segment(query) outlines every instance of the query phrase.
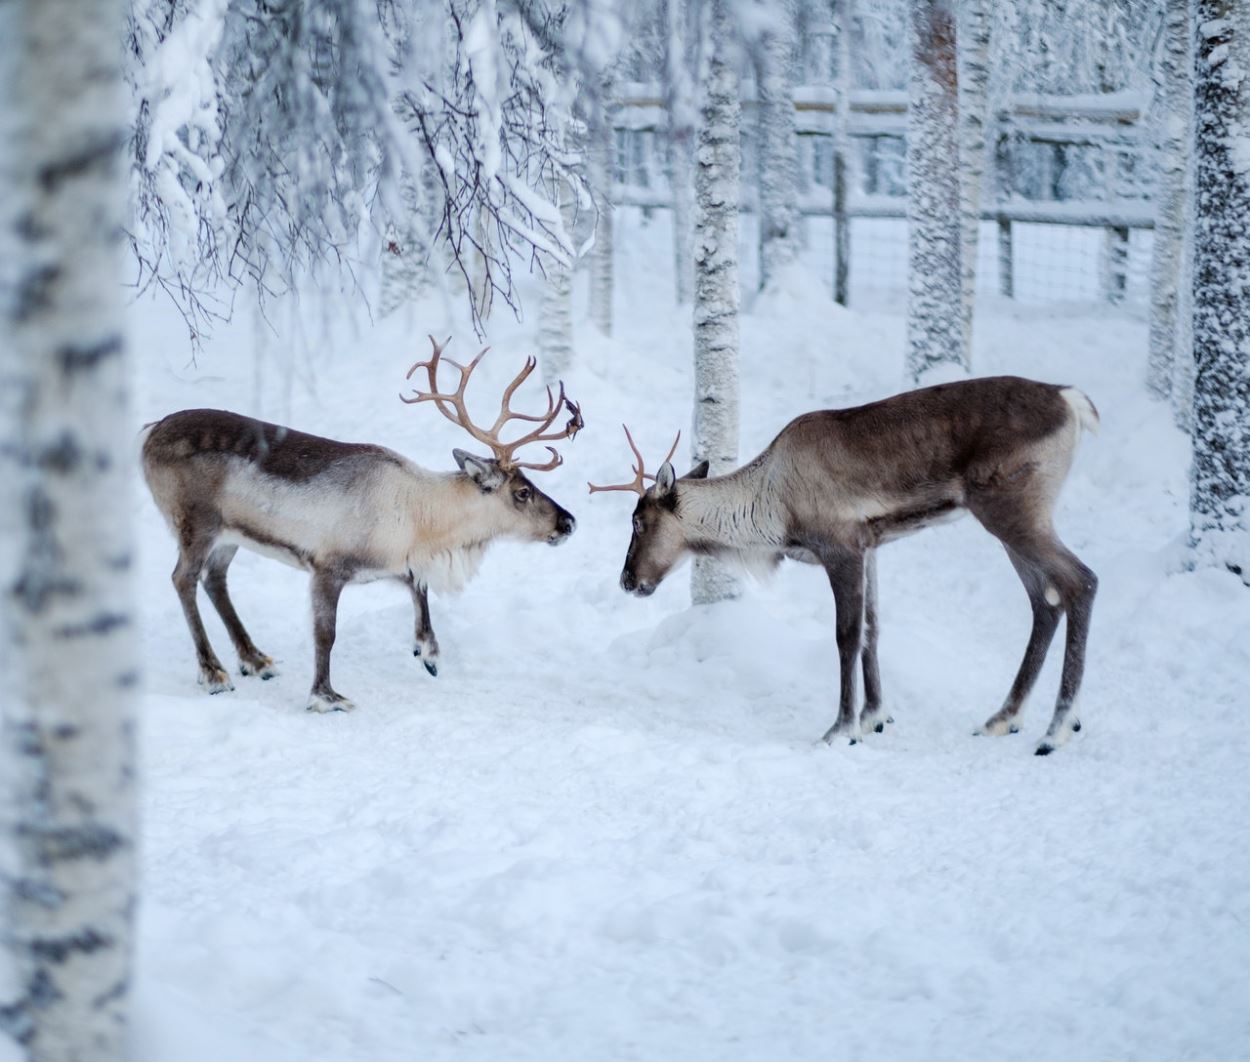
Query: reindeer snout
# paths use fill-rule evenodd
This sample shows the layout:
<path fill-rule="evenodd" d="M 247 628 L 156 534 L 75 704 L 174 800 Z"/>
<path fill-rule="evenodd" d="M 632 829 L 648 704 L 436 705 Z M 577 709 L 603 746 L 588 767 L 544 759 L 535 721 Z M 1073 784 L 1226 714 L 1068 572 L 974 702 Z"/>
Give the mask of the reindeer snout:
<path fill-rule="evenodd" d="M 560 544 L 572 534 L 576 528 L 576 520 L 572 515 L 566 512 L 561 512 L 556 519 L 555 529 L 548 538 L 549 544 L 556 545 Z"/>
<path fill-rule="evenodd" d="M 638 580 L 628 568 L 622 571 L 620 585 L 625 592 L 641 597 L 647 597 L 657 589 L 655 585 Z"/>

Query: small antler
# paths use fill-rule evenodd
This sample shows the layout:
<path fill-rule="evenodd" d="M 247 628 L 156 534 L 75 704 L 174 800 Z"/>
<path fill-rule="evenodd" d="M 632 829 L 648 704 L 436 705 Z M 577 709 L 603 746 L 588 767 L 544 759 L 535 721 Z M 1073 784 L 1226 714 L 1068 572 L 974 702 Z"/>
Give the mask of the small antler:
<path fill-rule="evenodd" d="M 636 473 L 633 481 L 626 483 L 614 485 L 597 486 L 588 482 L 589 493 L 612 491 L 633 491 L 641 495 L 645 494 L 646 488 L 644 484 L 645 479 L 655 481 L 655 476 L 645 472 L 645 465 L 641 454 L 633 439 L 627 426 L 622 424 L 628 442 L 638 464 L 632 470 Z M 679 443 L 681 431 L 678 431 L 673 443 L 661 466 L 671 460 Z"/>
<path fill-rule="evenodd" d="M 538 415 L 513 412 L 510 405 L 513 395 L 532 373 L 537 364 L 536 358 L 528 357 L 523 368 L 505 389 L 500 404 L 500 411 L 493 425 L 488 430 L 475 425 L 469 417 L 464 397 L 470 376 L 490 348 L 486 347 L 466 366 L 441 356 L 447 340 L 441 347 L 430 335 L 433 353 L 429 360 L 415 363 L 405 376 L 409 380 L 418 369 L 427 369 L 429 391 L 416 390 L 412 397 L 399 396 L 408 405 L 430 400 L 447 419 L 457 424 L 492 451 L 501 467 L 507 469 L 523 468 L 538 471 L 552 470 L 562 464 L 562 458 L 552 446 L 546 446 L 552 459 L 542 464 L 515 461 L 515 451 L 531 443 L 572 439 L 584 426 L 580 406 L 566 396 L 563 383 L 559 383 L 558 394 L 553 396 L 551 388 L 547 388 L 548 410 Z M 438 368 L 443 361 L 459 371 L 461 377 L 454 393 L 439 392 L 437 380 Z M 501 440 L 500 433 L 511 419 L 538 424 L 534 430 L 508 443 Z M 546 433 L 563 409 L 571 416 L 563 428 L 551 433 Z"/>

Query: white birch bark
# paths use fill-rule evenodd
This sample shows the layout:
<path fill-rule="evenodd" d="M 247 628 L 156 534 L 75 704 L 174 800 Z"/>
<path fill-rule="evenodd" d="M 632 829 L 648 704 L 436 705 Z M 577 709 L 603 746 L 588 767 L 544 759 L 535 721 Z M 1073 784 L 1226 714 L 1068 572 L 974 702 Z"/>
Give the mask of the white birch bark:
<path fill-rule="evenodd" d="M 542 290 L 538 324 L 538 342 L 542 376 L 545 383 L 553 384 L 565 377 L 573 362 L 572 284 L 572 270 L 553 261 L 547 269 L 547 281 Z M 552 194 L 559 201 L 565 230 L 572 233 L 574 216 L 572 193 L 568 188 L 561 187 Z"/>
<path fill-rule="evenodd" d="M 1147 385 L 1152 395 L 1163 400 L 1171 394 L 1178 337 L 1178 294 L 1183 282 L 1187 162 L 1189 152 L 1192 99 L 1190 89 L 1189 24 L 1187 4 L 1174 1 L 1165 6 L 1163 40 L 1156 78 L 1156 139 L 1159 164 L 1150 282 L 1151 292 Z"/>
<path fill-rule="evenodd" d="M 693 130 L 675 132 L 672 146 L 671 175 L 673 194 L 673 243 L 675 276 L 674 296 L 678 306 L 691 304 L 694 282 L 694 183 L 695 179 L 694 146 L 695 138 Z"/>
<path fill-rule="evenodd" d="M 1250 228 L 1245 224 L 1250 212 L 1250 96 L 1246 82 L 1250 66 L 1250 9 L 1235 0 L 1197 0 L 1193 6 L 1196 196 L 1194 251 L 1194 348 L 1193 453 L 1190 511 L 1192 562 L 1197 566 L 1221 566 L 1236 571 L 1250 584 Z"/>
<path fill-rule="evenodd" d="M 989 116 L 989 84 L 991 29 L 992 23 L 989 0 L 962 0 L 958 33 L 958 77 L 960 120 L 960 162 L 959 185 L 961 224 L 963 356 L 965 365 L 970 367 L 976 289 L 981 210 L 986 161 L 986 127 Z"/>
<path fill-rule="evenodd" d="M 694 146 L 697 115 L 694 99 L 695 91 L 690 69 L 688 0 L 663 0 L 665 22 L 665 100 L 669 123 L 670 153 L 669 177 L 672 201 L 675 300 L 680 306 L 691 302 L 693 279 Z"/>
<path fill-rule="evenodd" d="M 759 286 L 761 291 L 798 257 L 800 219 L 798 210 L 799 174 L 794 92 L 797 43 L 797 6 L 795 0 L 780 0 L 771 10 L 771 21 L 761 36 L 758 72 L 759 263 Z"/>
<path fill-rule="evenodd" d="M 0 485 L 5 551 L 0 558 L 0 657 L 4 702 L 0 746 L 5 856 L 0 923 L 9 976 L 0 977 L 0 1050 L 5 1058 L 108 1061 L 125 1055 L 133 915 L 135 810 L 132 706 L 137 680 L 131 611 L 130 430 L 119 282 L 123 202 L 122 6 L 119 0 L 1 0 L 0 7 L 0 119 L 7 124 L 0 161 L 0 260 L 6 276 L 0 286 Z"/>
<path fill-rule="evenodd" d="M 614 89 L 612 79 L 604 77 L 600 86 L 600 96 L 589 131 L 591 141 L 588 153 L 589 181 L 599 199 L 593 246 L 590 253 L 589 272 L 589 306 L 591 323 L 605 336 L 611 336 L 613 331 L 614 250 L 614 222 L 612 196 L 614 133 L 611 121 L 612 96 Z"/>
<path fill-rule="evenodd" d="M 1188 434 L 1192 429 L 1195 366 L 1193 336 L 1194 314 L 1194 196 L 1188 193 L 1184 198 L 1183 236 L 1182 240 L 1181 283 L 1177 298 L 1177 320 L 1174 357 L 1172 366 L 1170 400 L 1174 423 Z M 1187 188 L 1193 189 L 1194 160 L 1190 151 L 1186 171 Z"/>
<path fill-rule="evenodd" d="M 952 0 L 910 0 L 909 39 L 911 61 L 907 138 L 909 250 L 909 289 L 907 339 L 907 373 L 914 383 L 937 366 L 968 369 L 963 322 L 963 255 L 959 166 L 959 117 L 955 21 Z"/>
<path fill-rule="evenodd" d="M 1194 148 L 1194 85 L 1192 73 L 1193 40 L 1186 24 L 1186 42 L 1189 67 L 1187 91 L 1184 185 L 1186 192 L 1182 200 L 1182 236 L 1180 278 L 1176 312 L 1177 320 L 1170 397 L 1173 419 L 1177 426 L 1187 433 L 1192 432 L 1195 370 L 1194 341 L 1195 213 L 1197 206 L 1195 191 L 1197 166 Z M 1188 17 L 1190 0 L 1179 0 Z"/>
<path fill-rule="evenodd" d="M 836 72 L 837 106 L 833 144 L 833 188 L 834 256 L 833 292 L 835 302 L 844 306 L 849 304 L 850 258 L 850 219 L 847 213 L 847 202 L 851 177 L 850 126 L 850 100 L 853 83 L 851 56 L 851 41 L 853 22 L 852 0 L 834 0 L 833 18 L 836 37 Z"/>
<path fill-rule="evenodd" d="M 709 0 L 704 90 L 696 160 L 695 284 L 694 319 L 695 400 L 693 420 L 692 459 L 710 461 L 712 475 L 724 474 L 736 467 L 738 454 L 740 297 L 738 250 L 740 190 L 740 92 L 728 6 L 729 0 Z M 692 578 L 693 603 L 702 605 L 737 595 L 739 582 L 714 558 L 702 557 L 695 560 Z"/>

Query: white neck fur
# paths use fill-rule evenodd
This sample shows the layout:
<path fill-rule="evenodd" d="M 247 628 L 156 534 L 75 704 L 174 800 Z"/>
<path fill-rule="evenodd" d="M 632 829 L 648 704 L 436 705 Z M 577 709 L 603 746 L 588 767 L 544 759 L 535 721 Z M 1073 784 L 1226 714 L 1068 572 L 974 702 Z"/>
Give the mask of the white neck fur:
<path fill-rule="evenodd" d="M 705 480 L 679 480 L 676 485 L 679 516 L 688 541 L 713 543 L 729 549 L 750 550 L 764 548 L 775 549 L 784 545 L 785 531 L 769 479 L 767 462 L 758 459 L 730 474 Z"/>

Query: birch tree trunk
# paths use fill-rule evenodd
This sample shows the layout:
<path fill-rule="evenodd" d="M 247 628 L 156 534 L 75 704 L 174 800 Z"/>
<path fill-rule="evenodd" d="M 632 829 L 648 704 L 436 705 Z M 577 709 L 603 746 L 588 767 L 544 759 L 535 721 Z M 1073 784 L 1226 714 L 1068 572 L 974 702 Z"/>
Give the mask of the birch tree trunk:
<path fill-rule="evenodd" d="M 589 128 L 590 142 L 588 158 L 590 184 L 600 199 L 593 246 L 590 257 L 589 296 L 590 321 L 604 336 L 611 336 L 613 331 L 614 246 L 612 188 L 613 174 L 614 134 L 611 119 L 613 81 L 605 76 L 600 87 L 600 98 Z"/>
<path fill-rule="evenodd" d="M 0 299 L 0 499 L 3 547 L 0 563 L 0 663 L 4 698 L 0 753 L 4 792 L 2 930 L 8 976 L 0 976 L 0 1054 L 7 1058 L 107 1061 L 125 1055 L 135 893 L 133 707 L 137 679 L 131 610 L 130 431 L 119 282 L 123 203 L 122 6 L 119 0 L 2 0 L 0 9 L 0 106 L 8 142 L 0 150 L 0 213 Z"/>
<path fill-rule="evenodd" d="M 672 205 L 675 293 L 676 303 L 683 305 L 690 302 L 693 283 L 693 244 L 694 166 L 693 154 L 697 116 L 694 100 L 694 86 L 690 71 L 688 0 L 663 0 L 665 24 L 665 100 L 669 123 L 670 181 Z"/>
<path fill-rule="evenodd" d="M 694 339 L 695 385 L 692 452 L 693 461 L 709 460 L 712 475 L 726 474 L 737 465 L 739 393 L 739 308 L 740 300 L 738 246 L 740 190 L 740 91 L 727 0 L 710 0 L 703 101 L 697 153 L 696 186 Z M 692 596 L 695 604 L 706 604 L 738 595 L 737 580 L 715 558 L 696 558 L 692 578 Z"/>
<path fill-rule="evenodd" d="M 565 377 L 573 362 L 572 270 L 553 262 L 547 269 L 547 281 L 542 290 L 538 324 L 538 342 L 542 376 L 545 383 L 553 384 Z M 573 232 L 574 214 L 572 192 L 566 188 L 560 188 L 554 193 L 558 198 L 566 232 Z"/>
<path fill-rule="evenodd" d="M 969 364 L 963 324 L 963 248 L 961 230 L 959 111 L 955 22 L 952 0 L 910 0 L 909 39 L 911 57 L 907 133 L 909 252 L 909 290 L 907 340 L 907 373 L 914 383 L 935 367 L 944 366 L 966 371 Z"/>
<path fill-rule="evenodd" d="M 851 39 L 853 23 L 852 0 L 834 0 L 833 20 L 836 37 L 836 77 L 837 105 L 833 143 L 833 176 L 834 263 L 833 292 L 835 302 L 843 306 L 849 305 L 850 259 L 850 219 L 847 212 L 851 162 L 849 127 L 851 94 L 853 86 L 851 58 Z"/>
<path fill-rule="evenodd" d="M 1196 194 L 1194 253 L 1194 385 L 1190 539 L 1195 566 L 1225 566 L 1250 583 L 1250 227 L 1250 168 L 1245 145 L 1250 141 L 1250 93 L 1245 82 L 1250 66 L 1250 9 L 1235 0 L 1198 0 L 1193 4 Z"/>
<path fill-rule="evenodd" d="M 798 203 L 799 185 L 796 121 L 794 102 L 797 20 L 796 0 L 779 0 L 771 13 L 774 21 L 761 36 L 758 72 L 759 99 L 758 122 L 759 203 L 759 287 L 762 291 L 787 266 L 797 258 L 800 244 Z"/>
<path fill-rule="evenodd" d="M 678 305 L 691 304 L 694 280 L 693 272 L 694 250 L 694 189 L 695 173 L 694 154 L 695 134 L 693 129 L 675 130 L 672 144 L 671 175 L 673 195 L 674 259 L 675 276 L 674 293 Z"/>
<path fill-rule="evenodd" d="M 959 185 L 961 224 L 963 359 L 966 367 L 971 366 L 971 348 L 976 290 L 981 208 L 986 160 L 986 126 L 988 118 L 991 27 L 992 23 L 989 0 L 963 0 L 961 11 L 963 18 L 958 31 L 958 76 L 960 120 L 960 160 Z"/>
<path fill-rule="evenodd" d="M 1158 105 L 1156 119 L 1159 166 L 1151 271 L 1151 298 L 1147 385 L 1152 395 L 1163 400 L 1172 391 L 1173 367 L 1178 338 L 1178 296 L 1183 280 L 1187 161 L 1189 152 L 1192 99 L 1190 89 L 1189 22 L 1187 4 L 1173 1 L 1165 7 L 1162 50 L 1156 79 Z"/>
<path fill-rule="evenodd" d="M 1184 197 L 1183 228 L 1180 274 L 1182 283 L 1177 298 L 1177 318 L 1174 359 L 1172 364 L 1170 401 L 1174 423 L 1187 434 L 1192 431 L 1193 421 L 1194 378 L 1195 374 L 1193 330 L 1194 326 L 1194 195 L 1188 194 Z M 1193 189 L 1194 160 L 1190 151 L 1186 172 L 1187 187 Z"/>

